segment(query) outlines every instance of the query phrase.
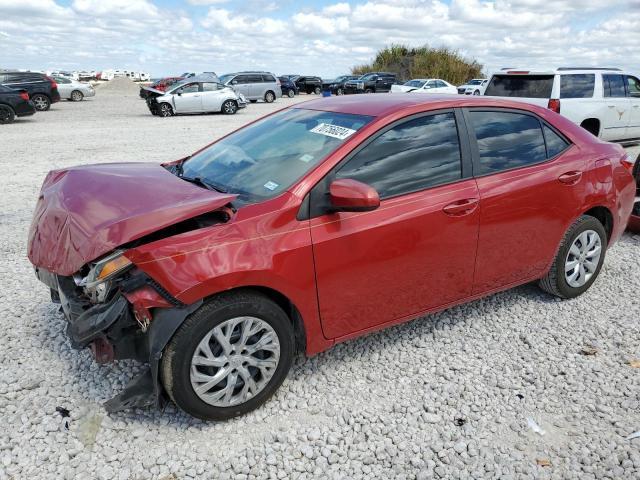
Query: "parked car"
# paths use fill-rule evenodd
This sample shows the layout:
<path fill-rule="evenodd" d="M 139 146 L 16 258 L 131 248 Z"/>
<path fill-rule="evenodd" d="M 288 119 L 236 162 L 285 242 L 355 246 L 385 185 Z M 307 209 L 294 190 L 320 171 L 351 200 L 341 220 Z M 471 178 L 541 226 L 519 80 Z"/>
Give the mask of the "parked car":
<path fill-rule="evenodd" d="M 287 96 L 290 98 L 292 98 L 299 93 L 299 89 L 295 83 L 287 77 L 278 77 L 280 83 L 281 88 L 282 96 Z"/>
<path fill-rule="evenodd" d="M 91 97 L 95 96 L 95 90 L 89 83 L 82 83 L 78 81 L 63 77 L 53 77 L 58 86 L 58 90 L 61 98 L 73 101 L 81 101 L 86 97 Z"/>
<path fill-rule="evenodd" d="M 7 124 L 11 123 L 18 117 L 33 115 L 36 111 L 34 104 L 30 101 L 28 93 L 26 90 L 16 90 L 0 85 L 0 124 Z"/>
<path fill-rule="evenodd" d="M 179 82 L 183 81 L 185 79 L 182 77 L 166 77 L 160 79 L 148 86 L 156 90 L 164 92 L 170 87 L 174 85 Z M 144 99 L 146 99 L 149 91 L 147 91 L 145 86 L 141 86 L 140 89 L 139 96 Z"/>
<path fill-rule="evenodd" d="M 320 94 L 322 90 L 322 78 L 315 76 L 299 76 L 292 79 L 295 83 L 299 90 L 307 94 Z"/>
<path fill-rule="evenodd" d="M 326 81 L 323 81 L 322 88 L 324 90 L 329 90 L 332 94 L 337 95 L 344 95 L 345 82 L 352 80 L 356 80 L 360 77 L 356 75 L 343 75 L 334 79 Z"/>
<path fill-rule="evenodd" d="M 281 96 L 282 92 L 279 79 L 269 72 L 259 72 L 242 72 L 227 74 L 220 77 L 221 83 L 232 87 L 240 94 L 252 102 L 263 100 L 268 103 L 275 101 L 277 97 Z"/>
<path fill-rule="evenodd" d="M 397 79 L 396 74 L 384 72 L 373 72 L 360 76 L 358 79 L 345 82 L 344 89 L 344 94 L 365 93 L 390 92 L 392 85 L 397 84 Z"/>
<path fill-rule="evenodd" d="M 640 81 L 638 76 L 613 68 L 561 68 L 552 71 L 508 70 L 494 73 L 483 95 L 507 97 L 545 106 L 566 117 L 601 139 L 609 141 L 626 142 L 640 138 Z"/>
<path fill-rule="evenodd" d="M 488 79 L 471 79 L 466 83 L 457 87 L 457 91 L 459 94 L 472 95 L 481 95 L 484 91 L 489 81 Z"/>
<path fill-rule="evenodd" d="M 297 351 L 312 355 L 348 339 L 521 284 L 538 281 L 543 290 L 562 298 L 574 298 L 590 288 L 601 270 L 607 249 L 621 237 L 632 208 L 635 192 L 630 163 L 621 146 L 603 142 L 553 111 L 526 103 L 469 96 L 376 95 L 358 99 L 343 97 L 314 100 L 285 109 L 240 129 L 188 157 L 168 164 L 126 163 L 80 166 L 49 172 L 38 198 L 28 240 L 28 255 L 37 276 L 61 303 L 73 347 L 90 347 L 100 362 L 129 357 L 150 363 L 148 369 L 107 406 L 108 411 L 162 403 L 166 395 L 188 414 L 204 419 L 225 419 L 248 412 L 265 402 L 282 383 Z"/>
<path fill-rule="evenodd" d="M 0 84 L 15 90 L 26 90 L 37 111 L 46 111 L 50 109 L 51 104 L 60 101 L 60 97 L 57 84 L 52 78 L 41 73 L 7 71 L 9 72 L 0 72 Z"/>
<path fill-rule="evenodd" d="M 457 88 L 451 84 L 441 79 L 413 79 L 401 85 L 391 85 L 391 93 L 407 93 L 411 92 L 416 93 L 425 93 L 448 94 L 457 94 Z"/>
<path fill-rule="evenodd" d="M 166 93 L 149 87 L 145 87 L 148 93 L 146 101 L 151 114 L 164 117 L 168 117 L 179 114 L 185 114 L 219 112 L 226 114 L 234 114 L 240 109 L 246 107 L 246 100 L 242 94 L 238 94 L 233 88 L 216 82 L 195 82 L 190 81 L 173 86 Z"/>
<path fill-rule="evenodd" d="M 628 224 L 628 229 L 633 232 L 640 233 L 640 156 L 639 154 L 635 161 L 635 164 L 633 170 L 633 176 L 636 182 L 636 195 L 633 209 Z"/>

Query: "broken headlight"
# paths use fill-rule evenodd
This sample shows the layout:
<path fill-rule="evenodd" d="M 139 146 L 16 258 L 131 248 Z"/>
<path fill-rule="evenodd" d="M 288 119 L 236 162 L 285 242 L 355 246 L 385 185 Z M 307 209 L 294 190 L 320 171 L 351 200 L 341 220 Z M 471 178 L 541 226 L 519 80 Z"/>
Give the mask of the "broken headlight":
<path fill-rule="evenodd" d="M 87 275 L 83 277 L 77 275 L 73 277 L 78 286 L 82 287 L 87 295 L 93 303 L 99 303 L 105 301 L 111 289 L 112 280 L 132 266 L 131 261 L 123 255 L 123 251 L 116 251 L 90 265 L 90 269 Z"/>

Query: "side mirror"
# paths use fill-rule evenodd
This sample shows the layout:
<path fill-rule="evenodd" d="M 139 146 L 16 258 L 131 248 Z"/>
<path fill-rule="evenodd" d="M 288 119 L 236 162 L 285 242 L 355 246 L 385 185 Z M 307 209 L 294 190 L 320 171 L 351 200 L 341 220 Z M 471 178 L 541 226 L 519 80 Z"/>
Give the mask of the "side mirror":
<path fill-rule="evenodd" d="M 176 92 L 178 96 L 181 96 L 182 95 L 182 91 L 180 90 Z"/>
<path fill-rule="evenodd" d="M 376 190 L 371 186 L 352 179 L 339 179 L 333 181 L 330 185 L 329 190 L 329 194 L 332 211 L 359 212 L 375 210 L 380 204 L 380 199 Z"/>
<path fill-rule="evenodd" d="M 238 84 L 237 80 L 233 80 L 231 83 L 232 85 L 236 85 Z"/>

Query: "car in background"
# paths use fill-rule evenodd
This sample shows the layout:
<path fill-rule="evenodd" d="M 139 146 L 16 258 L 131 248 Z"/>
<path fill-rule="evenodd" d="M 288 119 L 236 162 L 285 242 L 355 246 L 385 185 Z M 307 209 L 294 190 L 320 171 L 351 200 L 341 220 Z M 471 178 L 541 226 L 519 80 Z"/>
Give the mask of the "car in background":
<path fill-rule="evenodd" d="M 372 72 L 363 75 L 354 80 L 349 80 L 344 83 L 344 94 L 366 93 L 387 92 L 391 91 L 391 87 L 397 83 L 397 74 L 386 72 Z"/>
<path fill-rule="evenodd" d="M 164 403 L 167 398 L 196 418 L 222 420 L 249 412 L 266 402 L 283 382 L 298 351 L 312 356 L 335 344 L 462 303 L 534 281 L 547 293 L 565 299 L 578 297 L 592 287 L 604 263 L 607 249 L 621 239 L 636 195 L 630 164 L 621 146 L 600 141 L 570 121 L 543 107 L 503 99 L 409 94 L 314 100 L 279 111 L 225 136 L 192 155 L 164 165 L 147 162 L 86 165 L 51 171 L 44 181 L 29 230 L 27 252 L 38 279 L 49 289 L 69 322 L 67 332 L 75 349 L 90 348 L 101 363 L 130 357 L 149 365 L 119 396 L 106 403 L 109 411 Z"/>
<path fill-rule="evenodd" d="M 300 92 L 303 92 L 307 94 L 320 94 L 322 90 L 322 78 L 315 76 L 299 76 L 292 79 L 294 81 Z"/>
<path fill-rule="evenodd" d="M 463 85 L 457 86 L 457 93 L 461 94 L 470 95 L 482 95 L 489 81 L 488 79 L 472 79 Z"/>
<path fill-rule="evenodd" d="M 148 92 L 146 101 L 151 114 L 163 117 L 169 117 L 173 115 L 203 113 L 221 112 L 225 114 L 234 114 L 240 109 L 246 107 L 246 100 L 243 95 L 238 93 L 231 87 L 217 82 L 209 81 L 188 81 L 172 87 L 165 92 L 148 87 L 144 87 Z"/>
<path fill-rule="evenodd" d="M 292 98 L 299 93 L 299 89 L 295 83 L 288 77 L 282 76 L 278 78 L 281 85 L 282 96 L 286 96 Z"/>
<path fill-rule="evenodd" d="M 323 81 L 322 88 L 323 91 L 330 91 L 333 95 L 344 95 L 345 83 L 351 80 L 356 80 L 360 77 L 357 75 L 343 75 L 331 80 Z"/>
<path fill-rule="evenodd" d="M 602 140 L 626 143 L 640 139 L 640 76 L 614 68 L 585 68 L 563 67 L 555 70 L 537 71 L 524 69 L 512 69 L 502 70 L 493 74 L 484 93 L 485 96 L 506 97 L 546 107 L 566 117 Z"/>
<path fill-rule="evenodd" d="M 245 72 L 230 73 L 221 76 L 219 81 L 223 84 L 231 87 L 245 98 L 253 103 L 263 99 L 266 103 L 273 103 L 278 97 L 282 96 L 280 81 L 275 75 L 269 72 L 257 71 L 247 71 Z"/>
<path fill-rule="evenodd" d="M 184 77 L 166 77 L 160 79 L 148 86 L 156 90 L 161 91 L 165 91 L 172 86 L 184 80 Z M 141 86 L 140 89 L 139 96 L 144 99 L 147 99 L 148 91 L 145 86 Z"/>
<path fill-rule="evenodd" d="M 456 94 L 457 90 L 455 86 L 441 79 L 413 79 L 401 85 L 391 85 L 391 93 L 407 93 L 411 92 L 416 93 L 425 93 L 448 94 Z"/>
<path fill-rule="evenodd" d="M 28 92 L 25 90 L 16 90 L 0 85 L 0 124 L 8 124 L 13 122 L 16 117 L 20 117 L 33 115 L 36 111 L 34 104 L 30 100 Z"/>
<path fill-rule="evenodd" d="M 61 100 L 57 84 L 54 79 L 41 73 L 28 72 L 5 71 L 0 73 L 0 84 L 15 90 L 26 90 L 37 111 L 46 111 L 50 109 L 51 104 Z"/>
<path fill-rule="evenodd" d="M 95 96 L 95 90 L 90 84 L 81 82 L 64 77 L 53 77 L 57 84 L 59 93 L 61 98 L 76 102 L 81 101 L 86 97 L 91 97 Z"/>

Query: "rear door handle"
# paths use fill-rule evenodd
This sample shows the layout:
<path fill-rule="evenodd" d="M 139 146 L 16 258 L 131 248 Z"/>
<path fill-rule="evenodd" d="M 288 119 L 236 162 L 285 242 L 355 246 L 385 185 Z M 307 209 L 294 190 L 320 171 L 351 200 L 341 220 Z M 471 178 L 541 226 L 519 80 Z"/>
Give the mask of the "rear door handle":
<path fill-rule="evenodd" d="M 476 198 L 467 198 L 447 205 L 442 209 L 444 213 L 450 216 L 461 216 L 469 214 L 473 212 L 477 208 L 479 200 Z"/>
<path fill-rule="evenodd" d="M 575 184 L 581 179 L 582 173 L 581 171 L 571 171 L 563 174 L 558 177 L 558 180 L 562 183 L 570 185 Z"/>

